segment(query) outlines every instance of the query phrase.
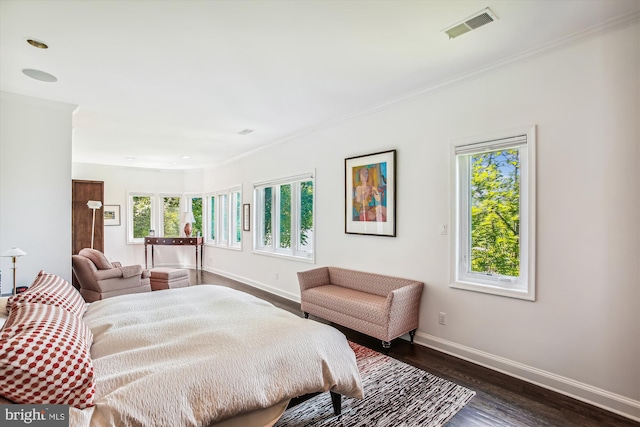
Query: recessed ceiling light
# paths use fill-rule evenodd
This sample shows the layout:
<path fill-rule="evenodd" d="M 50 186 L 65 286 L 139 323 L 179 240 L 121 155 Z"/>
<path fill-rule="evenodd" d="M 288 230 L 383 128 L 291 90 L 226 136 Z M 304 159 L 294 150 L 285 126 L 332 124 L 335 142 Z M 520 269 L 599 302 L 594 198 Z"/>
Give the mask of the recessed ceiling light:
<path fill-rule="evenodd" d="M 245 129 L 239 132 L 237 133 L 241 135 L 246 135 L 255 131 L 251 129 Z"/>
<path fill-rule="evenodd" d="M 187 155 L 182 155 L 181 158 L 184 159 L 188 159 L 191 158 Z"/>
<path fill-rule="evenodd" d="M 27 42 L 28 43 L 32 46 L 41 49 L 48 49 L 48 45 L 45 43 L 41 41 L 34 39 L 28 39 Z"/>
<path fill-rule="evenodd" d="M 135 160 L 135 157 L 125 157 L 125 161 L 126 160 L 130 161 Z"/>
<path fill-rule="evenodd" d="M 57 82 L 57 78 L 54 76 L 48 73 L 39 70 L 33 69 L 23 69 L 22 72 L 29 77 L 30 77 L 37 80 L 45 82 Z"/>

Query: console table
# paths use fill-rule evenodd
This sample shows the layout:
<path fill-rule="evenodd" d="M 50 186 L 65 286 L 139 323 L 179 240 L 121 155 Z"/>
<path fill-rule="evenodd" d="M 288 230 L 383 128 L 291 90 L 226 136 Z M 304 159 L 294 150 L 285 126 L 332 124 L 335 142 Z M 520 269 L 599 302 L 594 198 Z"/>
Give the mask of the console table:
<path fill-rule="evenodd" d="M 203 266 L 203 257 L 204 237 L 186 237 L 178 238 L 156 237 L 147 236 L 144 241 L 145 247 L 145 269 L 147 269 L 147 246 L 151 244 L 152 269 L 154 266 L 154 246 L 157 245 L 182 246 L 195 246 L 196 263 L 196 272 L 198 268 L 198 247 L 200 247 L 200 269 L 202 272 Z"/>

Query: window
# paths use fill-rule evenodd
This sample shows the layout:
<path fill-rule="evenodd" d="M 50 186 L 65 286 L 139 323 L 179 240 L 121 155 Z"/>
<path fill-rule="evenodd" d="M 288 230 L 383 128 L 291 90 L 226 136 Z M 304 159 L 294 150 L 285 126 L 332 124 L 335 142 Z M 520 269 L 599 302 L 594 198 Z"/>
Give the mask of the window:
<path fill-rule="evenodd" d="M 254 248 L 256 252 L 313 260 L 314 254 L 314 183 L 312 173 L 300 176 L 254 185 L 254 203 L 255 207 L 254 230 Z"/>
<path fill-rule="evenodd" d="M 215 195 L 209 195 L 207 201 L 208 199 L 209 213 L 209 223 L 208 225 L 209 233 L 206 240 L 210 243 L 215 243 L 216 241 L 216 210 L 215 205 L 216 199 Z"/>
<path fill-rule="evenodd" d="M 154 230 L 155 236 L 162 237 L 177 237 L 184 236 L 184 226 L 182 214 L 190 208 L 194 214 L 195 222 L 193 226 L 194 237 L 198 231 L 202 232 L 202 196 L 185 196 L 178 194 L 165 194 L 135 193 L 131 192 L 128 196 L 128 243 L 144 243 L 144 238 L 150 234 L 150 230 Z"/>
<path fill-rule="evenodd" d="M 194 216 L 195 221 L 192 225 L 192 236 L 204 236 L 203 223 L 203 198 L 199 196 L 188 196 L 187 200 L 190 205 L 191 210 Z"/>
<path fill-rule="evenodd" d="M 455 209 L 454 280 L 453 287 L 531 300 L 535 300 L 535 133 L 533 128 L 525 131 L 479 140 L 464 141 L 453 145 L 455 176 Z"/>
<path fill-rule="evenodd" d="M 209 217 L 208 221 L 208 232 L 206 242 L 212 245 L 240 249 L 242 240 L 241 215 L 242 197 L 241 186 L 227 190 L 219 191 L 214 194 L 207 195 L 207 199 Z"/>
<path fill-rule="evenodd" d="M 242 201 L 241 192 L 238 188 L 230 193 L 231 199 L 230 214 L 231 224 L 229 242 L 230 240 L 230 246 L 238 248 L 241 246 L 242 229 L 241 227 L 242 213 L 242 208 L 241 210 Z"/>
<path fill-rule="evenodd" d="M 181 196 L 163 196 L 161 200 L 162 224 L 161 224 L 163 232 L 162 236 L 167 237 L 180 237 L 181 226 L 180 205 Z"/>
<path fill-rule="evenodd" d="M 218 244 L 224 245 L 228 244 L 229 238 L 229 232 L 228 234 L 229 226 L 229 197 L 227 193 L 218 194 L 219 210 L 218 209 L 220 219 L 219 224 Z"/>
<path fill-rule="evenodd" d="M 142 242 L 144 238 L 149 235 L 149 231 L 152 229 L 153 203 L 153 196 L 151 195 L 138 193 L 129 193 L 128 224 L 130 224 L 128 232 L 128 242 Z"/>

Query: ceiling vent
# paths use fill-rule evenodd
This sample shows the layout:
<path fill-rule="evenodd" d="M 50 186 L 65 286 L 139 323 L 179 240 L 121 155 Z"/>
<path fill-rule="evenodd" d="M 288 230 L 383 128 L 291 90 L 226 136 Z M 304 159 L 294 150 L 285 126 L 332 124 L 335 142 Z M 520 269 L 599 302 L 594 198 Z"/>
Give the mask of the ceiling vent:
<path fill-rule="evenodd" d="M 472 30 L 474 30 L 482 26 L 498 19 L 494 13 L 488 8 L 486 8 L 481 11 L 469 17 L 462 22 L 442 30 L 447 34 L 450 39 L 457 37 Z"/>

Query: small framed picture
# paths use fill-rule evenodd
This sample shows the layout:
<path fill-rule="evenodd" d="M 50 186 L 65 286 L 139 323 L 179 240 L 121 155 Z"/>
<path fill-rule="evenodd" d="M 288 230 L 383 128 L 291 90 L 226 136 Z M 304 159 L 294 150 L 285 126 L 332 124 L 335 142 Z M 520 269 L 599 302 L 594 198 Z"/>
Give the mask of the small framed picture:
<path fill-rule="evenodd" d="M 107 226 L 117 226 L 121 225 L 120 214 L 120 205 L 103 205 L 104 225 Z"/>
<path fill-rule="evenodd" d="M 396 237 L 396 211 L 395 207 L 396 179 L 396 150 L 387 151 L 354 157 L 345 159 L 345 233 L 352 234 L 360 234 Z"/>
<path fill-rule="evenodd" d="M 243 231 L 250 231 L 250 204 L 243 204 Z"/>

